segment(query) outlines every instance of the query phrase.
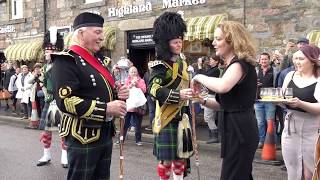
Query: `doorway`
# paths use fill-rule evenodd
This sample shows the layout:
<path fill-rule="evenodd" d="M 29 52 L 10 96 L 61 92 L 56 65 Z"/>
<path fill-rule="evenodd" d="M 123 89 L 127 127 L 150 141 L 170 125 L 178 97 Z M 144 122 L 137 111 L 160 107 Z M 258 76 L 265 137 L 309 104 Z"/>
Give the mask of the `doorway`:
<path fill-rule="evenodd" d="M 144 73 L 146 72 L 148 67 L 148 63 L 149 61 L 153 61 L 155 58 L 155 50 L 152 46 L 152 48 L 130 48 L 129 51 L 129 58 L 137 69 L 139 73 L 140 77 L 143 77 Z"/>

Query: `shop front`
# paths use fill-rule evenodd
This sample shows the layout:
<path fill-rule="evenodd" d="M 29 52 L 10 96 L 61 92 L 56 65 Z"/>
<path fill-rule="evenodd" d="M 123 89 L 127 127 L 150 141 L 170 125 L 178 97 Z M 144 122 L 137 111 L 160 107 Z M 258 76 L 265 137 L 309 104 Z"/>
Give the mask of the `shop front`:
<path fill-rule="evenodd" d="M 188 60 L 190 64 L 195 63 L 199 57 L 208 56 L 215 52 L 214 51 L 212 44 L 213 39 L 214 35 L 214 32 L 218 24 L 225 20 L 227 16 L 224 14 L 217 14 L 219 15 L 206 16 L 194 17 L 190 18 L 186 18 L 187 32 L 185 35 L 184 42 L 184 49 L 183 51 Z"/>
<path fill-rule="evenodd" d="M 42 40 L 36 39 L 38 40 L 31 40 L 28 42 L 23 42 L 14 44 L 7 47 L 4 52 L 6 59 L 8 62 L 12 62 L 18 65 L 27 64 L 27 65 L 31 65 L 37 62 L 43 62 L 44 58 L 44 53 L 42 49 Z"/>
<path fill-rule="evenodd" d="M 214 52 L 212 44 L 214 33 L 214 31 L 219 23 L 220 23 L 228 17 L 224 14 L 217 14 L 219 15 L 204 16 L 185 18 L 187 29 L 184 39 L 183 51 L 187 58 L 189 64 L 195 63 L 198 57 L 208 56 Z M 147 69 L 147 62 L 155 60 L 155 50 L 154 41 L 152 40 L 153 34 L 153 29 L 147 28 L 145 29 L 126 30 L 125 32 L 127 39 L 127 45 L 126 43 L 128 57 L 138 69 L 140 75 L 142 76 Z M 152 25 L 150 24 L 147 26 L 152 27 Z M 129 24 L 135 24 L 133 23 L 126 23 Z M 131 27 L 135 29 L 135 26 Z M 143 24 L 147 24 L 142 22 L 141 22 Z"/>

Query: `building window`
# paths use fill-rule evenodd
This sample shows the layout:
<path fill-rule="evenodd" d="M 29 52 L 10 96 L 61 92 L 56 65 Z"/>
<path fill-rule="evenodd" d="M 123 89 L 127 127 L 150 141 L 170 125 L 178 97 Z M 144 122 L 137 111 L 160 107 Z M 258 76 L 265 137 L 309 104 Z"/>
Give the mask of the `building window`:
<path fill-rule="evenodd" d="M 23 0 L 12 0 L 11 3 L 11 8 L 12 6 L 11 11 L 12 19 L 18 19 L 23 18 Z"/>
<path fill-rule="evenodd" d="M 101 2 L 103 0 L 85 0 L 86 5 L 87 4 L 92 3 Z"/>

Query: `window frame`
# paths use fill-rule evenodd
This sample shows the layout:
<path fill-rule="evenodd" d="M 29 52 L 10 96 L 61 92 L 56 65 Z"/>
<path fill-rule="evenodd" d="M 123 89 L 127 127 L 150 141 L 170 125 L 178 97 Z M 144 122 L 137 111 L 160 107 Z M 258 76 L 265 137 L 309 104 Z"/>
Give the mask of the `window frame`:
<path fill-rule="evenodd" d="M 86 4 L 89 4 L 101 2 L 104 0 L 84 0 L 85 5 Z"/>
<path fill-rule="evenodd" d="M 11 19 L 22 19 L 23 17 L 23 8 L 24 10 L 23 4 L 23 0 L 11 0 Z"/>

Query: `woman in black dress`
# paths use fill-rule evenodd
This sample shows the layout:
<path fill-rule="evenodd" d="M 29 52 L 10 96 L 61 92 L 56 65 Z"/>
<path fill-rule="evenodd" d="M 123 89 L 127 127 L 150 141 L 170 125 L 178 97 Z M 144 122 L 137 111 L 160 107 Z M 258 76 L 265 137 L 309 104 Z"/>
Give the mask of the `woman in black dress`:
<path fill-rule="evenodd" d="M 253 106 L 256 98 L 257 78 L 255 70 L 255 48 L 253 44 L 253 40 L 242 24 L 230 21 L 225 21 L 220 24 L 215 31 L 213 45 L 216 51 L 216 55 L 221 56 L 226 64 L 226 69 L 223 76 L 220 78 L 209 77 L 201 74 L 195 76 L 193 80 L 194 92 L 197 95 L 200 84 L 217 93 L 216 98 L 207 99 L 207 98 L 200 99 L 200 103 L 208 107 L 221 111 L 219 118 L 219 128 L 221 132 L 221 155 L 223 159 L 221 175 L 221 180 L 252 180 L 252 163 L 258 143 L 258 135 L 257 122 L 254 114 L 254 110 Z"/>

